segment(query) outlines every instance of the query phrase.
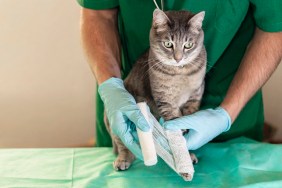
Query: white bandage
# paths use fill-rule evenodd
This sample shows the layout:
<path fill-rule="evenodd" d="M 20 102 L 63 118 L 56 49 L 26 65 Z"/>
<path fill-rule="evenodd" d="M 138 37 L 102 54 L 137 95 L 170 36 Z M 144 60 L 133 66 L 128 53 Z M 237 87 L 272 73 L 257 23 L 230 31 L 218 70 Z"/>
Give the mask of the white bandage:
<path fill-rule="evenodd" d="M 194 169 L 190 155 L 186 145 L 186 141 L 183 136 L 181 131 L 169 131 L 164 129 L 150 112 L 146 104 L 147 103 L 138 103 L 138 105 L 145 118 L 151 127 L 151 130 L 148 132 L 143 132 L 137 129 L 137 133 L 139 138 L 142 151 L 144 159 L 145 165 L 150 164 L 157 164 L 157 159 L 154 153 L 155 152 L 176 172 L 180 175 L 181 174 L 185 173 L 189 174 L 189 178 L 183 178 L 187 181 L 191 181 L 193 177 L 194 173 Z"/>
<path fill-rule="evenodd" d="M 145 102 L 141 103 L 138 103 L 138 105 L 141 111 L 147 122 L 150 126 L 150 130 L 148 132 L 144 132 L 137 128 L 137 132 L 141 148 L 144 160 L 144 164 L 147 166 L 151 166 L 156 164 L 157 162 L 157 157 L 156 150 L 154 145 L 153 136 L 152 132 L 153 126 L 150 121 L 149 114 L 147 113 L 150 113 Z"/>

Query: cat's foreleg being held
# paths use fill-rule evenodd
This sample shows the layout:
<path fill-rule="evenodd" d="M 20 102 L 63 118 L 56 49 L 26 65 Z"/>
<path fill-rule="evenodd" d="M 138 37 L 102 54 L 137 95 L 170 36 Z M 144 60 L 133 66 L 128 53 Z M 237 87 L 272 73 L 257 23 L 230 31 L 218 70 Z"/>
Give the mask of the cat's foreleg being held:
<path fill-rule="evenodd" d="M 198 99 L 191 99 L 189 100 L 183 105 L 181 109 L 182 115 L 182 116 L 189 115 L 199 110 L 200 105 L 201 101 Z"/>
<path fill-rule="evenodd" d="M 164 118 L 165 121 L 171 120 L 182 116 L 181 113 L 180 109 L 176 107 L 173 107 L 173 105 L 166 102 L 161 102 L 159 99 L 157 103 L 157 106 L 158 110 L 161 117 Z"/>
<path fill-rule="evenodd" d="M 200 105 L 201 101 L 201 95 L 194 95 L 196 96 L 192 96 L 181 108 L 182 116 L 189 115 L 199 110 Z M 194 153 L 190 153 L 191 160 L 192 160 L 194 164 L 198 163 L 198 159 Z M 183 135 L 188 133 L 190 131 L 187 129 L 183 129 L 185 130 L 181 130 L 183 131 Z M 189 143 L 187 143 L 187 147 L 190 148 L 188 147 Z"/>
<path fill-rule="evenodd" d="M 194 113 L 199 110 L 203 93 L 204 93 L 204 84 L 205 86 L 204 80 L 202 83 L 194 92 L 189 98 L 181 107 L 182 116 L 190 115 L 190 114 Z"/>

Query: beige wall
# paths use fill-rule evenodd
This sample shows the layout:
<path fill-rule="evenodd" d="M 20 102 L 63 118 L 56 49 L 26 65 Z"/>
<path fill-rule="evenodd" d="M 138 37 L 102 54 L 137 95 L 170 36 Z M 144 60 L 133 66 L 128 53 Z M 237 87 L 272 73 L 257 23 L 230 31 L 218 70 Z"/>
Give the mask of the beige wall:
<path fill-rule="evenodd" d="M 278 68 L 264 87 L 263 90 L 264 97 L 265 111 L 265 121 L 277 129 L 277 131 L 274 136 L 274 139 L 282 141 L 282 68 L 281 64 Z"/>
<path fill-rule="evenodd" d="M 0 147 L 53 147 L 74 146 L 86 143 L 94 134 L 94 103 L 95 81 L 85 60 L 81 49 L 79 31 L 79 16 L 80 6 L 73 0 L 0 0 Z"/>

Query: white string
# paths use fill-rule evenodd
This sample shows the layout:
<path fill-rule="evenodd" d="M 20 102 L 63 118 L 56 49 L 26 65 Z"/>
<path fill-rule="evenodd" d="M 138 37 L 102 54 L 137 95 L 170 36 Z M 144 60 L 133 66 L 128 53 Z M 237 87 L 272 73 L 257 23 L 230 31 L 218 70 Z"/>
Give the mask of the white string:
<path fill-rule="evenodd" d="M 161 10 L 164 11 L 164 5 L 163 0 L 161 0 Z M 157 0 L 153 0 L 154 3 L 157 9 L 160 9 L 156 1 Z"/>
<path fill-rule="evenodd" d="M 153 0 L 154 3 L 158 10 L 159 9 L 160 9 L 156 1 L 157 0 Z"/>

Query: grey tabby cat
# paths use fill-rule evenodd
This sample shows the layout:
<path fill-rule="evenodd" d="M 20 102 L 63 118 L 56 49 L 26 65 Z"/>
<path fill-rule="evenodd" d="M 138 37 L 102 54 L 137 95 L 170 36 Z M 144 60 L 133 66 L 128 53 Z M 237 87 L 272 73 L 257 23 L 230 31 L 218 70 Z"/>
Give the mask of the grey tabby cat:
<path fill-rule="evenodd" d="M 206 69 L 206 52 L 203 44 L 204 36 L 202 28 L 202 23 L 205 13 L 201 12 L 195 15 L 187 11 L 170 11 L 164 12 L 156 8 L 153 14 L 153 21 L 150 33 L 150 48 L 146 53 L 142 55 L 136 63 L 131 72 L 124 82 L 126 88 L 133 96 L 137 102 L 141 102 L 145 101 L 149 106 L 152 112 L 156 118 L 163 117 L 166 121 L 193 113 L 199 109 L 200 104 L 204 89 L 204 80 Z M 112 135 L 114 151 L 119 154 L 113 165 L 116 170 L 127 170 L 135 158 L 133 154 L 125 147 L 120 139 L 116 136 Z M 109 131 L 109 124 L 105 115 L 105 121 Z"/>

